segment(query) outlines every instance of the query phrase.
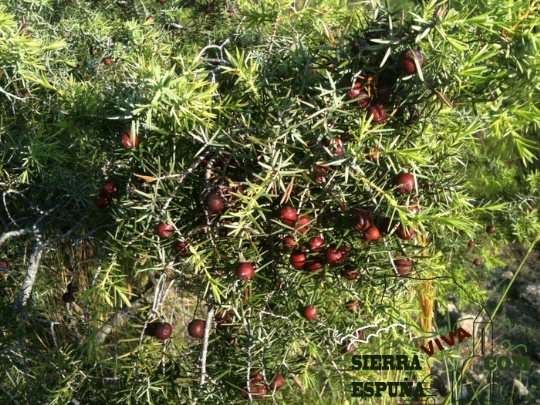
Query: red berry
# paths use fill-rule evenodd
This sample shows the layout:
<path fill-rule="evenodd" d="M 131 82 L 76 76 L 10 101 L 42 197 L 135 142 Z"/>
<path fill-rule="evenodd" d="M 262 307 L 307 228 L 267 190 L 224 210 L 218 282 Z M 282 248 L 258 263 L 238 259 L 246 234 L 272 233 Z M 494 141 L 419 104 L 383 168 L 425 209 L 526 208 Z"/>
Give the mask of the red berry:
<path fill-rule="evenodd" d="M 290 263 L 294 268 L 298 269 L 302 269 L 304 266 L 306 261 L 306 257 L 304 253 L 298 250 L 294 250 L 291 254 L 289 259 Z"/>
<path fill-rule="evenodd" d="M 343 252 L 334 248 L 330 247 L 332 248 L 328 248 L 325 252 L 325 261 L 330 265 L 335 265 L 341 263 L 343 260 Z"/>
<path fill-rule="evenodd" d="M 102 190 L 104 193 L 111 197 L 111 198 L 116 196 L 117 192 L 117 187 L 115 183 L 113 182 L 108 182 L 103 186 Z"/>
<path fill-rule="evenodd" d="M 393 261 L 395 266 L 399 274 L 403 276 L 409 276 L 412 271 L 413 267 L 413 262 L 407 259 L 396 259 L 394 260 Z"/>
<path fill-rule="evenodd" d="M 196 338 L 202 338 L 204 335 L 205 325 L 205 321 L 201 319 L 194 319 L 189 323 L 188 328 L 188 333 L 191 337 Z"/>
<path fill-rule="evenodd" d="M 415 73 L 417 69 L 416 67 L 415 60 L 417 61 L 419 66 L 422 67 L 424 62 L 423 57 L 419 50 L 405 50 L 400 54 L 399 59 L 399 68 L 403 73 L 407 74 L 411 74 Z"/>
<path fill-rule="evenodd" d="M 8 261 L 4 260 L 0 261 L 0 271 L 7 271 L 9 267 L 9 265 Z"/>
<path fill-rule="evenodd" d="M 482 261 L 478 258 L 476 258 L 473 262 L 473 264 L 477 267 L 481 266 L 482 265 Z"/>
<path fill-rule="evenodd" d="M 386 113 L 385 109 L 383 105 L 379 103 L 375 103 L 370 106 L 367 110 L 367 118 L 372 117 L 372 122 L 376 124 L 376 123 L 380 123 L 384 121 L 386 117 Z"/>
<path fill-rule="evenodd" d="M 167 323 L 161 323 L 157 325 L 155 335 L 158 339 L 163 340 L 169 339 L 172 333 L 172 328 L 171 324 Z"/>
<path fill-rule="evenodd" d="M 486 233 L 491 234 L 495 233 L 495 227 L 491 225 L 490 225 L 486 227 Z"/>
<path fill-rule="evenodd" d="M 399 173 L 394 179 L 394 183 L 397 187 L 396 192 L 401 195 L 408 194 L 414 189 L 415 185 L 414 176 L 409 173 Z"/>
<path fill-rule="evenodd" d="M 311 221 L 309 217 L 310 216 L 301 216 L 296 223 L 295 227 L 297 231 L 303 234 L 309 230 L 310 223 Z"/>
<path fill-rule="evenodd" d="M 358 273 L 355 270 L 354 266 L 348 265 L 342 269 L 341 274 L 342 277 L 348 280 L 353 280 L 357 278 L 358 277 Z"/>
<path fill-rule="evenodd" d="M 220 212 L 225 206 L 225 205 L 223 201 L 218 193 L 212 192 L 207 196 L 206 203 L 208 209 L 211 213 L 216 214 Z"/>
<path fill-rule="evenodd" d="M 242 398 L 247 399 L 251 396 L 252 399 L 262 399 L 268 393 L 268 389 L 263 385 L 261 385 L 256 382 L 251 382 L 248 387 L 247 391 L 242 391 L 241 394 Z"/>
<path fill-rule="evenodd" d="M 270 389 L 274 390 L 278 390 L 284 383 L 284 377 L 280 374 L 276 374 L 269 385 Z"/>
<path fill-rule="evenodd" d="M 297 248 L 297 244 L 296 240 L 292 237 L 290 236 L 288 236 L 284 238 L 283 245 L 285 249 L 289 250 L 293 250 Z"/>
<path fill-rule="evenodd" d="M 189 243 L 189 241 L 187 240 L 185 241 L 180 241 L 176 243 L 175 247 L 175 251 L 182 257 L 186 257 L 190 255 L 190 252 L 188 247 Z"/>
<path fill-rule="evenodd" d="M 335 145 L 332 151 L 333 151 L 333 153 L 339 156 L 343 156 L 344 155 L 342 145 L 340 138 L 336 136 L 335 138 L 334 136 L 334 143 Z"/>
<path fill-rule="evenodd" d="M 234 310 L 232 309 L 226 310 L 228 311 L 222 310 L 215 314 L 215 320 L 217 328 L 220 329 L 226 328 L 232 321 L 232 317 L 234 314 Z"/>
<path fill-rule="evenodd" d="M 240 280 L 245 281 L 251 280 L 254 276 L 255 272 L 254 268 L 252 264 L 247 262 L 242 262 L 238 264 L 237 269 L 237 275 Z"/>
<path fill-rule="evenodd" d="M 322 182 L 325 180 L 325 176 L 326 176 L 328 172 L 328 167 L 318 165 L 314 167 L 313 172 L 314 176 L 314 180 L 318 182 Z"/>
<path fill-rule="evenodd" d="M 166 1 L 164 0 L 158 0 L 156 1 L 162 4 Z"/>
<path fill-rule="evenodd" d="M 133 140 L 132 140 L 130 131 L 127 131 L 121 135 L 121 143 L 125 149 L 131 149 L 135 147 L 139 144 L 139 139 L 137 135 Z"/>
<path fill-rule="evenodd" d="M 111 203 L 111 199 L 109 195 L 102 191 L 95 198 L 94 202 L 97 207 L 102 210 L 103 210 L 107 209 L 110 205 Z"/>
<path fill-rule="evenodd" d="M 371 99 L 369 93 L 365 90 L 361 90 L 358 95 L 355 99 L 355 103 L 358 108 L 364 109 L 368 107 L 371 103 Z"/>
<path fill-rule="evenodd" d="M 107 65 L 107 66 L 111 64 L 111 62 L 112 62 L 110 57 L 107 57 L 103 58 L 102 62 L 106 65 Z"/>
<path fill-rule="evenodd" d="M 160 223 L 157 228 L 157 233 L 159 237 L 163 239 L 168 238 L 172 236 L 174 232 L 174 226 L 163 223 Z"/>
<path fill-rule="evenodd" d="M 347 97 L 352 100 L 358 98 L 360 93 L 362 90 L 362 83 L 360 82 L 355 82 L 351 89 L 347 92 Z"/>
<path fill-rule="evenodd" d="M 396 234 L 400 239 L 405 240 L 409 240 L 415 235 L 415 231 L 411 228 L 404 228 L 401 224 L 397 227 L 396 232 Z"/>
<path fill-rule="evenodd" d="M 313 260 L 315 261 L 310 261 L 305 264 L 304 268 L 309 272 L 317 272 L 324 268 L 324 263 L 320 260 Z"/>
<path fill-rule="evenodd" d="M 280 212 L 280 218 L 281 220 L 285 225 L 292 226 L 294 225 L 297 219 L 297 215 L 296 212 L 292 206 L 283 206 Z"/>
<path fill-rule="evenodd" d="M 303 317 L 308 321 L 313 321 L 317 316 L 317 312 L 315 307 L 311 305 L 310 305 L 303 308 Z"/>
<path fill-rule="evenodd" d="M 353 300 L 349 300 L 345 305 L 346 309 L 351 312 L 354 312 L 358 310 L 359 306 L 359 305 L 358 301 Z"/>
<path fill-rule="evenodd" d="M 380 233 L 377 227 L 372 225 L 365 230 L 364 229 L 363 235 L 367 242 L 373 242 L 377 241 L 380 237 Z"/>
<path fill-rule="evenodd" d="M 365 230 L 370 227 L 371 223 L 371 215 L 367 210 L 361 209 L 354 209 L 355 215 L 353 219 L 353 224 L 356 229 L 361 231 Z"/>
<path fill-rule="evenodd" d="M 346 344 L 342 349 L 342 353 L 352 355 L 355 353 L 357 347 L 356 345 L 356 341 L 358 340 L 362 340 L 363 338 L 363 332 L 361 331 L 356 331 L 351 335 L 353 335 L 353 339 L 349 340 Z"/>
<path fill-rule="evenodd" d="M 308 247 L 310 251 L 314 252 L 318 252 L 322 251 L 324 245 L 324 241 L 321 237 L 317 236 L 311 238 L 308 242 Z"/>
<path fill-rule="evenodd" d="M 366 148 L 364 151 L 365 156 L 366 154 L 366 159 L 370 161 L 375 163 L 378 162 L 379 158 L 379 149 L 376 147 L 372 147 L 370 148 Z"/>

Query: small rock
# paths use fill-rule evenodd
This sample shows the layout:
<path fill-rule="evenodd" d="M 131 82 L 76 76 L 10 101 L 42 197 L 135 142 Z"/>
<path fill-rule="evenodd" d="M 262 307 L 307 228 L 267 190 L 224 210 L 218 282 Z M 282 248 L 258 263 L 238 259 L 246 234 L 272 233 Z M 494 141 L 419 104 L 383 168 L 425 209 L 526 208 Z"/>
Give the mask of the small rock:
<path fill-rule="evenodd" d="M 508 280 L 512 279 L 513 275 L 514 275 L 512 271 L 507 270 L 501 274 L 501 278 L 504 280 Z"/>
<path fill-rule="evenodd" d="M 460 318 L 457 322 L 457 326 L 462 328 L 468 333 L 472 336 L 474 332 L 474 325 L 476 316 L 471 314 L 462 314 Z"/>
<path fill-rule="evenodd" d="M 513 382 L 514 387 L 517 389 L 519 395 L 522 396 L 527 396 L 528 394 L 528 390 L 526 386 L 520 381 L 516 379 L 514 379 Z"/>
<path fill-rule="evenodd" d="M 533 306 L 536 311 L 540 311 L 540 284 L 528 284 L 520 291 L 520 295 L 524 301 L 528 303 Z"/>

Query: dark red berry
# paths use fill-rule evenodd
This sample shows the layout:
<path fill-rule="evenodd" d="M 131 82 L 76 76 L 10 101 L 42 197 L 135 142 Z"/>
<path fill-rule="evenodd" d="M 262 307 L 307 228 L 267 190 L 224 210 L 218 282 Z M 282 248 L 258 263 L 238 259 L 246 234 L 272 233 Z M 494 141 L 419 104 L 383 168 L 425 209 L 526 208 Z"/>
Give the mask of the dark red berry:
<path fill-rule="evenodd" d="M 325 252 L 325 261 L 330 265 L 336 265 L 342 262 L 343 260 L 343 252 L 334 248 L 330 247 Z"/>
<path fill-rule="evenodd" d="M 491 225 L 490 225 L 486 227 L 486 232 L 487 234 L 491 234 L 495 233 L 495 227 Z"/>
<path fill-rule="evenodd" d="M 297 248 L 297 244 L 296 240 L 292 237 L 290 236 L 288 236 L 284 238 L 283 245 L 285 249 L 289 250 L 293 250 Z"/>
<path fill-rule="evenodd" d="M 97 207 L 102 210 L 103 210 L 107 209 L 110 205 L 112 200 L 111 199 L 109 195 L 102 191 L 95 198 L 94 202 Z"/>
<path fill-rule="evenodd" d="M 473 264 L 477 267 L 481 266 L 482 265 L 482 261 L 478 258 L 476 258 L 473 262 Z"/>
<path fill-rule="evenodd" d="M 370 227 L 372 219 L 371 220 L 371 215 L 367 210 L 361 209 L 355 209 L 354 212 L 355 213 L 353 219 L 353 225 L 356 229 L 361 231 L 365 230 Z"/>
<path fill-rule="evenodd" d="M 414 230 L 411 228 L 405 227 L 405 228 L 400 224 L 397 228 L 395 232 L 398 237 L 403 240 L 410 240 L 415 234 Z"/>
<path fill-rule="evenodd" d="M 300 233 L 304 233 L 308 231 L 309 229 L 311 220 L 310 220 L 309 216 L 305 215 L 306 216 L 301 216 L 297 221 L 295 226 L 296 230 Z"/>
<path fill-rule="evenodd" d="M 112 62 L 110 57 L 106 57 L 105 58 L 104 57 L 102 61 L 105 65 L 109 66 Z"/>
<path fill-rule="evenodd" d="M 3 261 L 0 261 L 0 271 L 7 271 L 9 267 L 9 262 L 5 260 L 1 260 Z"/>
<path fill-rule="evenodd" d="M 249 386 L 246 391 L 243 391 L 239 394 L 243 397 L 241 398 L 248 399 L 251 395 L 251 399 L 262 399 L 268 393 L 268 389 L 263 385 L 259 383 L 255 382 L 250 382 Z"/>
<path fill-rule="evenodd" d="M 139 145 L 139 139 L 137 135 L 134 139 L 132 139 L 130 131 L 127 131 L 122 134 L 121 139 L 121 143 L 123 147 L 127 149 L 131 149 Z"/>
<path fill-rule="evenodd" d="M 353 280 L 357 278 L 358 277 L 358 273 L 354 270 L 357 270 L 351 265 L 347 265 L 342 269 L 341 274 L 342 277 L 348 280 Z"/>
<path fill-rule="evenodd" d="M 363 235 L 367 242 L 373 242 L 377 241 L 380 237 L 380 233 L 377 227 L 372 225 L 365 230 L 363 231 Z"/>
<path fill-rule="evenodd" d="M 216 312 L 215 318 L 216 326 L 218 329 L 222 329 L 227 327 L 232 321 L 232 318 L 234 314 L 234 310 L 232 309 L 228 309 L 230 310 L 222 310 L 217 313 Z"/>
<path fill-rule="evenodd" d="M 350 312 L 354 312 L 358 310 L 359 306 L 359 305 L 358 301 L 352 300 L 348 300 L 345 305 L 346 309 Z"/>
<path fill-rule="evenodd" d="M 208 209 L 211 213 L 216 214 L 220 212 L 225 207 L 225 203 L 224 202 L 218 193 L 212 192 L 207 196 L 206 200 L 206 204 Z"/>
<path fill-rule="evenodd" d="M 202 338 L 204 335 L 205 325 L 205 321 L 201 319 L 194 319 L 189 323 L 188 328 L 188 333 L 191 337 L 196 338 Z"/>
<path fill-rule="evenodd" d="M 369 94 L 366 90 L 361 90 L 356 98 L 354 102 L 358 108 L 365 109 L 369 107 L 371 103 L 371 98 Z"/>
<path fill-rule="evenodd" d="M 170 323 L 159 323 L 156 328 L 155 336 L 159 339 L 161 340 L 165 340 L 169 338 L 172 334 L 172 327 Z"/>
<path fill-rule="evenodd" d="M 315 181 L 319 182 L 323 182 L 328 172 L 328 168 L 324 166 L 316 165 L 313 170 L 313 177 Z"/>
<path fill-rule="evenodd" d="M 405 259 L 394 259 L 393 262 L 399 274 L 403 276 L 409 276 L 412 271 L 413 267 L 413 264 L 411 260 Z"/>
<path fill-rule="evenodd" d="M 174 232 L 174 226 L 163 223 L 160 223 L 157 228 L 157 233 L 159 237 L 163 239 L 168 238 L 172 236 Z"/>
<path fill-rule="evenodd" d="M 415 185 L 414 176 L 409 173 L 399 173 L 394 179 L 394 184 L 397 188 L 396 187 L 396 192 L 401 195 L 408 194 L 414 189 Z"/>
<path fill-rule="evenodd" d="M 274 390 L 278 390 L 284 383 L 284 377 L 280 374 L 276 374 L 273 378 L 269 385 L 270 389 Z"/>
<path fill-rule="evenodd" d="M 405 50 L 400 54 L 399 59 L 399 69 L 404 73 L 409 75 L 415 73 L 417 69 L 415 61 L 416 60 L 419 66 L 422 67 L 424 62 L 423 57 L 419 50 Z"/>
<path fill-rule="evenodd" d="M 308 242 L 308 247 L 310 251 L 314 252 L 318 252 L 322 251 L 324 245 L 324 241 L 321 237 L 317 236 L 311 238 Z"/>
<path fill-rule="evenodd" d="M 315 307 L 311 305 L 310 305 L 303 308 L 303 312 L 302 313 L 304 318 L 308 321 L 313 321 L 317 316 L 317 312 Z"/>
<path fill-rule="evenodd" d="M 334 142 L 333 153 L 339 156 L 343 156 L 344 154 L 341 141 L 339 137 L 334 137 Z"/>
<path fill-rule="evenodd" d="M 112 198 L 113 196 L 114 198 L 117 194 L 117 187 L 115 183 L 113 182 L 108 182 L 106 183 L 105 183 L 102 189 L 103 192 Z"/>
<path fill-rule="evenodd" d="M 367 112 L 367 118 L 372 117 L 372 122 L 376 124 L 384 121 L 386 117 L 386 113 L 385 109 L 383 105 L 379 103 L 375 103 L 368 107 Z"/>
<path fill-rule="evenodd" d="M 297 219 L 297 214 L 295 210 L 292 206 L 285 206 L 281 208 L 280 214 L 280 218 L 281 220 L 285 225 L 292 226 L 294 225 Z"/>
<path fill-rule="evenodd" d="M 298 250 L 294 250 L 291 254 L 289 258 L 290 263 L 294 268 L 298 269 L 302 269 L 304 266 L 306 261 L 306 257 L 304 253 Z"/>
<path fill-rule="evenodd" d="M 370 161 L 375 163 L 378 162 L 379 158 L 379 149 L 376 147 L 372 147 L 370 148 L 366 148 L 364 151 L 365 156 L 366 154 L 366 159 Z"/>
<path fill-rule="evenodd" d="M 362 90 L 362 83 L 360 82 L 355 82 L 351 89 L 347 92 L 347 97 L 352 100 L 358 98 Z"/>
<path fill-rule="evenodd" d="M 240 280 L 245 281 L 251 280 L 254 276 L 255 272 L 254 268 L 252 264 L 247 262 L 242 262 L 238 264 L 237 269 L 237 275 Z"/>
<path fill-rule="evenodd" d="M 187 240 L 185 241 L 178 241 L 175 245 L 175 250 L 178 254 L 178 255 L 182 257 L 186 257 L 190 255 L 190 252 L 188 246 L 189 245 L 189 241 Z"/>
<path fill-rule="evenodd" d="M 324 268 L 324 264 L 322 260 L 314 260 L 306 263 L 304 267 L 308 272 L 317 272 L 323 269 Z"/>

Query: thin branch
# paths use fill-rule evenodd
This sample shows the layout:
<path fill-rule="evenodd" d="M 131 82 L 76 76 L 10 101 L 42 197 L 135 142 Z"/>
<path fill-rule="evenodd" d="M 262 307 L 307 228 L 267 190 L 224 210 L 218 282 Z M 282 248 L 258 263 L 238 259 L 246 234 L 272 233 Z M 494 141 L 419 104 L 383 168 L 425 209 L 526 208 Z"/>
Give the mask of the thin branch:
<path fill-rule="evenodd" d="M 21 236 L 32 232 L 32 228 L 26 228 L 15 231 L 6 232 L 0 236 L 0 245 L 1 245 L 6 241 L 11 238 Z"/>
<path fill-rule="evenodd" d="M 101 327 L 96 334 L 96 342 L 100 344 L 103 343 L 112 330 L 119 327 L 125 323 L 129 318 L 132 312 L 137 309 L 143 305 L 145 301 L 152 299 L 154 292 L 146 293 L 150 286 L 154 286 L 150 282 L 145 292 L 146 294 L 134 299 L 130 301 L 131 306 L 123 308 L 115 312 Z"/>
<path fill-rule="evenodd" d="M 44 247 L 41 238 L 41 234 L 37 227 L 34 231 L 34 240 L 25 278 L 15 301 L 14 306 L 15 311 L 19 311 L 22 310 L 30 296 L 34 285 L 41 259 Z"/>
<path fill-rule="evenodd" d="M 205 326 L 203 341 L 201 356 L 201 377 L 198 391 L 196 396 L 198 397 L 205 384 L 207 375 L 206 370 L 206 363 L 208 351 L 209 336 L 214 316 L 215 308 L 213 298 L 214 297 L 210 296 L 208 306 L 207 316 Z"/>

